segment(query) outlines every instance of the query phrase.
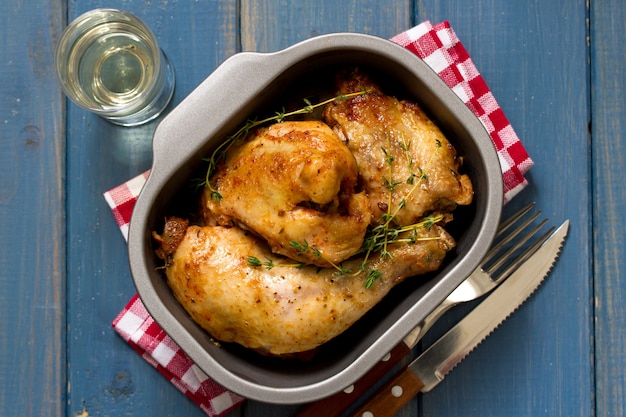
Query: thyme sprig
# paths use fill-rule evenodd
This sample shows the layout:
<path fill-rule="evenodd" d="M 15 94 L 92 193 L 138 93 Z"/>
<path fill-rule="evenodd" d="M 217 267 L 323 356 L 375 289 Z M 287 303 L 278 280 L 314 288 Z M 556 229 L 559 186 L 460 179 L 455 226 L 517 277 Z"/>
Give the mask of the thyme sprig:
<path fill-rule="evenodd" d="M 296 250 L 298 255 L 302 255 L 310 251 L 315 257 L 323 260 L 333 267 L 338 273 L 342 275 L 350 273 L 351 271 L 341 266 L 336 264 L 324 256 L 321 251 L 317 248 L 310 246 L 306 240 L 302 242 L 298 242 L 294 240 L 290 240 L 290 247 Z"/>
<path fill-rule="evenodd" d="M 420 185 L 428 182 L 427 171 L 431 164 L 435 153 L 432 153 L 425 167 L 417 167 L 417 173 L 413 168 L 413 161 L 409 154 L 410 146 L 402 134 L 402 140 L 398 145 L 404 152 L 410 175 L 405 181 L 408 185 L 412 185 L 408 192 L 392 210 L 392 199 L 395 188 L 404 182 L 394 179 L 393 170 L 394 158 L 386 148 L 382 149 L 388 169 L 389 178 L 383 177 L 383 183 L 389 191 L 387 207 L 387 211 L 379 219 L 380 224 L 367 231 L 361 251 L 365 253 L 360 269 L 361 272 L 367 272 L 365 283 L 366 288 L 371 288 L 377 279 L 382 279 L 382 273 L 376 269 L 368 271 L 367 266 L 372 254 L 378 252 L 381 259 L 391 259 L 392 255 L 388 248 L 390 243 L 397 242 L 403 242 L 413 243 L 424 240 L 433 240 L 438 238 L 418 238 L 416 229 L 423 227 L 430 229 L 436 223 L 444 219 L 441 215 L 425 217 L 421 222 L 408 226 L 395 226 L 395 220 L 399 212 L 406 206 L 406 202 Z M 400 239 L 400 234 L 412 230 L 410 237 Z M 436 152 L 442 147 L 441 141 L 437 139 L 435 142 Z M 391 147 L 389 135 L 387 141 L 387 148 Z"/>
<path fill-rule="evenodd" d="M 368 269 L 367 267 L 371 254 L 378 252 L 381 259 L 392 259 L 392 255 L 388 248 L 391 243 L 399 243 L 414 244 L 421 241 L 439 240 L 439 237 L 420 237 L 418 233 L 418 229 L 425 228 L 429 230 L 435 224 L 443 220 L 444 215 L 433 215 L 425 217 L 422 221 L 406 226 L 392 226 L 389 224 L 381 224 L 371 229 L 366 234 L 362 248 L 362 252 L 366 252 L 364 258 L 360 265 L 359 272 L 366 272 L 365 287 L 370 289 L 377 279 L 382 279 L 382 273 L 376 269 Z"/>
<path fill-rule="evenodd" d="M 429 229 L 435 224 L 443 220 L 444 216 L 440 215 L 432 215 L 425 217 L 422 221 L 406 226 L 402 226 L 392 227 L 388 224 L 382 224 L 372 228 L 370 233 L 367 233 L 362 246 L 368 254 L 380 252 L 383 257 L 390 256 L 389 251 L 387 250 L 389 243 L 396 243 L 400 242 L 415 243 L 419 241 L 432 240 L 434 238 L 426 237 L 418 237 L 417 231 L 421 228 Z M 411 232 L 410 236 L 401 238 L 400 235 L 407 232 Z"/>
<path fill-rule="evenodd" d="M 378 252 L 380 259 L 392 259 L 392 254 L 388 246 L 395 243 L 415 244 L 420 241 L 438 240 L 440 237 L 419 237 L 418 230 L 422 228 L 429 230 L 437 223 L 443 220 L 444 216 L 440 214 L 426 216 L 418 222 L 410 225 L 396 225 L 395 220 L 400 211 L 406 206 L 406 201 L 421 184 L 428 182 L 427 172 L 435 155 L 432 154 L 424 168 L 417 167 L 417 173 L 410 169 L 411 175 L 404 181 L 412 187 L 392 211 L 392 194 L 396 186 L 404 182 L 394 180 L 393 166 L 395 159 L 388 150 L 390 144 L 388 141 L 387 148 L 382 148 L 388 168 L 388 178 L 384 177 L 383 182 L 389 191 L 387 210 L 379 219 L 379 224 L 367 230 L 360 252 L 365 254 L 358 269 L 354 272 L 325 258 L 320 250 L 312 246 L 305 240 L 301 242 L 290 240 L 290 247 L 300 255 L 310 252 L 316 257 L 323 259 L 342 275 L 351 273 L 355 276 L 365 274 L 364 286 L 368 289 L 372 288 L 376 281 L 382 279 L 383 275 L 380 270 L 368 267 L 372 255 Z M 300 269 L 308 265 L 304 263 L 275 263 L 270 257 L 263 261 L 250 255 L 247 259 L 248 265 L 255 267 L 264 267 L 269 270 L 278 267 L 295 267 Z M 409 168 L 413 168 L 413 162 L 409 155 L 410 143 L 405 143 L 404 138 L 399 147 L 404 150 Z M 435 140 L 436 152 L 441 146 L 441 141 Z"/>
<path fill-rule="evenodd" d="M 322 253 L 319 249 L 309 245 L 309 243 L 304 239 L 302 243 L 291 239 L 290 244 L 290 248 L 296 250 L 298 255 L 302 255 L 310 251 L 316 258 L 322 259 L 334 268 L 338 273 L 342 275 L 350 273 L 351 271 L 339 265 L 324 257 Z M 266 257 L 266 261 L 262 261 L 257 257 L 253 256 L 249 256 L 245 259 L 250 267 L 264 267 L 269 270 L 270 270 L 276 267 L 293 267 L 301 269 L 309 264 L 303 262 L 295 263 L 275 263 L 273 259 Z"/>
<path fill-rule="evenodd" d="M 370 289 L 374 284 L 377 280 L 382 279 L 382 272 L 376 269 L 372 269 L 368 271 L 367 270 L 367 275 L 365 280 L 364 285 L 366 289 Z"/>
<path fill-rule="evenodd" d="M 308 265 L 302 262 L 298 263 L 275 263 L 274 260 L 268 257 L 265 257 L 266 261 L 261 261 L 258 257 L 254 256 L 247 256 L 246 260 L 249 266 L 254 267 L 265 267 L 268 271 L 276 267 L 291 267 L 301 269 Z"/>
<path fill-rule="evenodd" d="M 315 104 L 312 104 L 307 98 L 303 99 L 305 106 L 295 110 L 288 112 L 284 110 L 275 112 L 275 115 L 259 120 L 249 119 L 233 134 L 227 137 L 212 153 L 210 157 L 204 159 L 208 164 L 205 177 L 201 184 L 208 188 L 210 192 L 211 199 L 216 200 L 221 200 L 222 196 L 217 189 L 212 186 L 210 179 L 211 176 L 216 169 L 220 159 L 224 157 L 233 144 L 245 138 L 252 129 L 271 122 L 283 122 L 289 117 L 311 113 L 318 108 L 337 101 L 343 101 L 349 98 L 366 94 L 369 91 L 365 89 L 358 92 L 341 94 Z"/>

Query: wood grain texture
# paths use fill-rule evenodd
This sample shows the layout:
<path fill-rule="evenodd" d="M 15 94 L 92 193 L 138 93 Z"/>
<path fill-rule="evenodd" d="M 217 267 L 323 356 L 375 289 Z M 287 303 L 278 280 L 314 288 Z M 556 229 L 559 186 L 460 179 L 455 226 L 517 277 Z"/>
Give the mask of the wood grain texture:
<path fill-rule="evenodd" d="M 417 395 L 424 386 L 424 384 L 418 376 L 409 369 L 405 369 L 386 383 L 362 406 L 350 415 L 352 417 L 361 417 L 365 416 L 378 417 L 392 417 Z"/>
<path fill-rule="evenodd" d="M 156 123 L 133 128 L 124 128 L 112 125 L 70 103 L 68 109 L 67 142 L 68 270 L 68 396 L 67 415 L 72 417 L 85 411 L 91 416 L 205 416 L 204 412 L 181 393 L 129 347 L 111 328 L 111 322 L 135 292 L 129 272 L 126 245 L 102 196 L 103 192 L 137 175 L 151 166 L 151 139 Z M 177 83 L 173 106 L 202 81 L 216 66 L 235 51 L 237 46 L 236 1 L 202 1 L 193 2 L 141 2 L 109 1 L 105 6 L 124 9 L 142 18 L 153 31 L 161 47 L 174 63 Z M 103 5 L 96 1 L 70 2 L 69 13 L 70 19 L 85 11 Z"/>
<path fill-rule="evenodd" d="M 391 0 L 383 2 L 372 0 L 347 0 L 340 3 L 328 0 L 295 2 L 288 0 L 241 0 L 241 34 L 242 50 L 247 51 L 269 52 L 282 49 L 292 44 L 317 35 L 338 32 L 353 32 L 366 33 L 388 38 L 410 27 L 412 22 L 412 6 L 409 0 Z"/>
<path fill-rule="evenodd" d="M 151 166 L 151 136 L 156 124 L 130 129 L 115 127 L 69 103 L 67 108 L 53 73 L 52 56 L 67 14 L 70 19 L 94 7 L 115 7 L 131 11 L 145 20 L 176 67 L 177 85 L 173 105 L 179 102 L 222 61 L 237 51 L 275 51 L 315 35 L 340 31 L 364 32 L 387 38 L 424 20 L 449 20 L 534 160 L 529 187 L 506 208 L 507 213 L 533 200 L 555 224 L 568 217 L 573 225 L 558 267 L 533 298 L 480 346 L 433 391 L 412 401 L 397 416 L 624 416 L 626 354 L 624 260 L 624 122 L 626 118 L 624 61 L 626 4 L 618 0 L 508 0 L 395 0 L 299 1 L 277 0 L 38 0 L 30 2 L 7 0 L 0 3 L 0 245 L 0 416 L 137 416 L 202 416 L 206 415 L 133 351 L 111 330 L 110 322 L 135 292 L 127 265 L 126 247 L 101 193 Z M 228 417 L 275 417 L 292 415 L 298 407 L 271 405 L 250 401 Z M 446 316 L 428 335 L 427 344 L 465 312 L 463 308 Z"/>
<path fill-rule="evenodd" d="M 626 29 L 626 5 L 621 1 L 592 2 L 591 18 L 592 144 L 593 153 L 594 217 L 594 262 L 595 308 L 596 415 L 601 416 L 622 416 L 626 414 L 624 399 L 626 395 L 626 376 L 624 372 L 626 365 L 626 301 L 625 260 L 624 255 L 626 222 L 623 217 L 626 210 L 625 159 L 626 147 L 626 74 L 624 70 L 624 51 L 626 44 L 623 34 Z"/>
<path fill-rule="evenodd" d="M 64 191 L 65 145 L 63 130 L 64 101 L 58 87 L 53 69 L 52 45 L 59 35 L 63 24 L 62 3 L 54 1 L 35 5 L 11 0 L 0 3 L 0 116 L 0 167 L 0 266 L 0 396 L 0 415 L 59 416 L 64 415 L 65 395 L 65 265 Z"/>
<path fill-rule="evenodd" d="M 590 319 L 592 308 L 590 161 L 588 123 L 590 116 L 586 32 L 587 9 L 584 1 L 546 1 L 420 2 L 420 19 L 449 20 L 536 163 L 529 176 L 530 186 L 507 207 L 508 212 L 532 200 L 556 224 L 569 217 L 573 225 L 559 262 L 547 281 L 534 296 L 466 359 L 432 392 L 422 397 L 422 415 L 439 417 L 475 415 L 488 416 L 518 415 L 539 416 L 588 416 L 593 414 L 593 331 Z"/>
<path fill-rule="evenodd" d="M 404 342 L 400 342 L 380 361 L 375 364 L 365 375 L 355 382 L 349 387 L 330 396 L 308 404 L 300 409 L 294 417 L 316 417 L 323 415 L 326 417 L 336 417 L 340 416 L 354 404 L 362 400 L 367 397 L 371 388 L 392 373 L 397 364 L 404 360 L 406 361 L 412 350 Z"/>

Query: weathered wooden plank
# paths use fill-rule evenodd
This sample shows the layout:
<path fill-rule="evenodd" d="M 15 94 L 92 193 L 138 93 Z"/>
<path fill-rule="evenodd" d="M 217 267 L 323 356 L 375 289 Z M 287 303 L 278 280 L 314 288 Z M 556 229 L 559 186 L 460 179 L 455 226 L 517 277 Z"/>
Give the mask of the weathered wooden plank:
<path fill-rule="evenodd" d="M 134 128 L 123 128 L 112 125 L 70 104 L 68 112 L 67 154 L 68 210 L 68 371 L 68 397 L 67 416 L 74 416 L 86 411 L 89 415 L 130 416 L 205 416 L 204 412 L 189 400 L 121 340 L 109 324 L 135 292 L 128 267 L 125 243 L 102 196 L 103 192 L 135 176 L 151 166 L 151 139 L 156 123 Z M 236 2 L 203 0 L 194 2 L 140 2 L 118 1 L 107 2 L 105 6 L 128 10 L 143 19 L 154 32 L 161 46 L 175 66 L 177 85 L 173 104 L 178 103 L 218 65 L 237 48 L 237 29 Z M 98 1 L 72 1 L 69 5 L 70 19 L 89 9 L 104 5 Z"/>
<path fill-rule="evenodd" d="M 419 19 L 449 20 L 464 44 L 536 163 L 529 177 L 531 184 L 506 210 L 533 200 L 555 224 L 569 217 L 573 226 L 559 263 L 544 286 L 512 317 L 451 373 L 439 387 L 422 398 L 423 416 L 480 416 L 550 415 L 587 416 L 593 414 L 593 351 L 591 263 L 590 161 L 588 123 L 590 117 L 586 31 L 587 10 L 584 1 L 546 1 L 500 2 L 420 1 Z"/>
<path fill-rule="evenodd" d="M 267 52 L 282 49 L 299 41 L 321 34 L 337 32 L 354 32 L 367 33 L 388 38 L 410 27 L 412 20 L 412 6 L 409 0 L 396 0 L 381 2 L 370 0 L 352 0 L 339 2 L 333 1 L 309 1 L 297 2 L 286 0 L 246 0 L 241 2 L 241 34 L 242 50 L 247 51 Z"/>
<path fill-rule="evenodd" d="M 626 188 L 624 184 L 626 144 L 626 75 L 624 71 L 624 51 L 626 41 L 622 35 L 626 27 L 626 4 L 621 1 L 591 2 L 591 37 L 592 127 L 593 171 L 594 199 L 593 203 L 594 217 L 594 263 L 596 367 L 596 416 L 621 416 L 625 414 L 626 378 L 624 371 L 626 367 L 626 329 L 623 325 L 626 321 L 626 283 L 624 279 L 625 265 L 624 255 L 626 222 L 624 216 L 626 209 Z"/>
<path fill-rule="evenodd" d="M 64 101 L 57 86 L 53 66 L 53 43 L 58 37 L 63 23 L 62 4 L 58 1 L 42 4 L 31 4 L 10 0 L 0 3 L 0 138 L 2 149 L 0 158 L 0 297 L 0 415 L 59 416 L 64 415 L 65 393 L 65 290 L 64 165 L 65 143 L 63 133 Z"/>

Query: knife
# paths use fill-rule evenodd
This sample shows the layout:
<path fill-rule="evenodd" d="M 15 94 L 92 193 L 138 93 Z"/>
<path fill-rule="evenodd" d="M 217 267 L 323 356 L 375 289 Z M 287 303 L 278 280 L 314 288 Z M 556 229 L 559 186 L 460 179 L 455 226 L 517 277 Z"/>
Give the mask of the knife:
<path fill-rule="evenodd" d="M 351 415 L 355 417 L 367 416 L 374 417 L 392 417 L 419 392 L 427 393 L 444 379 L 446 375 L 526 300 L 538 288 L 550 271 L 557 259 L 569 229 L 569 220 L 563 223 L 537 251 L 505 281 L 450 330 L 435 342 L 414 361 L 377 391 L 371 399 Z"/>

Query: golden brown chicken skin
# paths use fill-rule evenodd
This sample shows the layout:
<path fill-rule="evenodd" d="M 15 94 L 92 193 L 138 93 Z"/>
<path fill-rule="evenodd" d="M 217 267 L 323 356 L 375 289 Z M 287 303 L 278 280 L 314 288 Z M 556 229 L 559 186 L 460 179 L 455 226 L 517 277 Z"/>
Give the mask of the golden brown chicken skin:
<path fill-rule="evenodd" d="M 419 237 L 432 239 L 410 244 L 394 244 L 389 247 L 393 258 L 382 259 L 377 256 L 370 265 L 381 272 L 381 279 L 369 289 L 364 285 L 365 273 L 359 273 L 359 259 L 350 260 L 343 265 L 352 271 L 342 274 L 331 268 L 294 268 L 292 260 L 273 254 L 264 242 L 257 237 L 236 227 L 210 226 L 206 227 L 190 226 L 175 252 L 170 256 L 166 271 L 168 282 L 176 297 L 195 321 L 215 338 L 223 342 L 234 342 L 267 354 L 282 355 L 312 350 L 343 332 L 375 305 L 397 284 L 408 277 L 436 270 L 455 241 L 440 227 L 419 228 Z M 270 269 L 264 266 L 250 266 L 250 256 L 263 260 L 272 259 L 274 266 Z"/>
<path fill-rule="evenodd" d="M 212 177 L 215 187 L 223 198 L 214 199 L 208 187 L 203 194 L 204 219 L 206 223 L 227 226 L 236 225 L 253 231 L 268 242 L 273 251 L 303 262 L 324 267 L 339 263 L 353 255 L 360 249 L 371 216 L 367 197 L 362 193 L 355 193 L 358 171 L 355 159 L 346 146 L 326 124 L 320 121 L 280 122 L 255 131 L 242 143 L 232 147 Z"/>
<path fill-rule="evenodd" d="M 427 213 L 435 211 L 450 211 L 458 205 L 469 205 L 473 197 L 473 189 L 469 177 L 459 173 L 460 161 L 454 148 L 435 124 L 430 120 L 416 103 L 401 100 L 384 94 L 369 77 L 358 69 L 341 72 L 337 79 L 338 89 L 344 94 L 367 90 L 367 94 L 331 103 L 325 108 L 324 119 L 344 141 L 355 157 L 362 180 L 363 188 L 368 196 L 373 215 L 372 220 L 376 223 L 384 214 L 397 213 L 394 220 L 398 224 L 411 224 Z M 402 204 L 402 210 L 396 210 Z"/>
<path fill-rule="evenodd" d="M 470 204 L 473 196 L 472 184 L 467 176 L 459 173 L 461 162 L 451 144 L 417 104 L 386 95 L 360 70 L 350 70 L 341 74 L 337 82 L 342 95 L 367 90 L 365 94 L 336 101 L 326 106 L 323 121 L 283 122 L 253 130 L 245 139 L 232 145 L 210 178 L 211 184 L 202 193 L 202 226 L 189 226 L 185 219 L 169 219 L 161 234 L 154 234 L 158 256 L 165 260 L 165 274 L 175 296 L 195 321 L 218 341 L 235 343 L 267 354 L 287 356 L 310 351 L 342 333 L 373 307 L 396 285 L 404 279 L 438 270 L 446 255 L 456 244 L 443 227 L 456 205 Z"/>

